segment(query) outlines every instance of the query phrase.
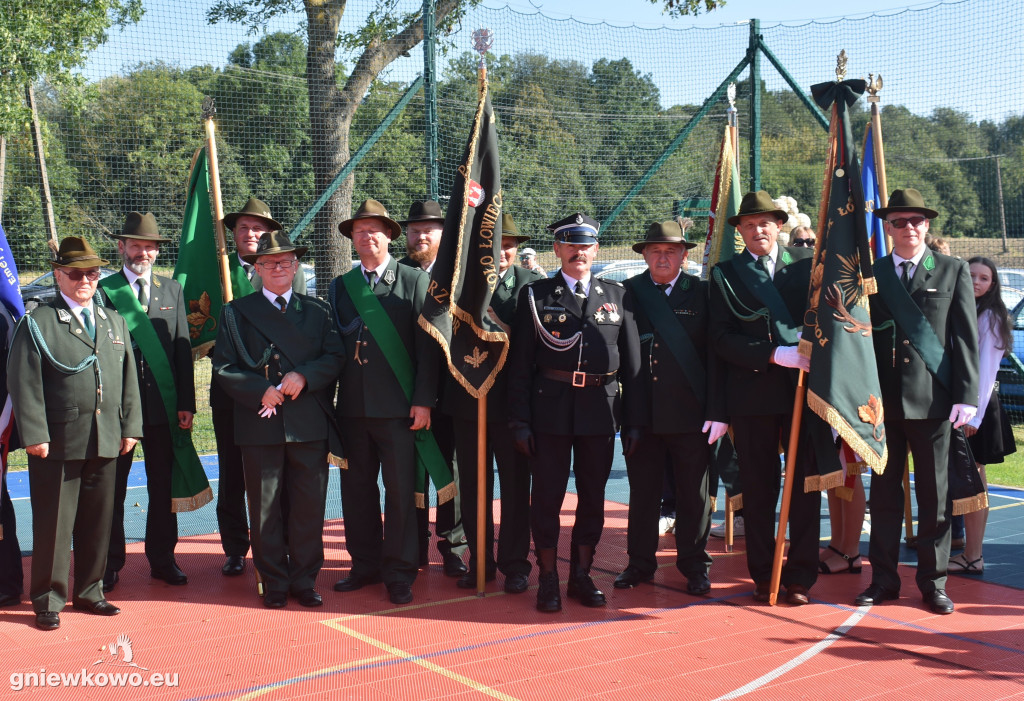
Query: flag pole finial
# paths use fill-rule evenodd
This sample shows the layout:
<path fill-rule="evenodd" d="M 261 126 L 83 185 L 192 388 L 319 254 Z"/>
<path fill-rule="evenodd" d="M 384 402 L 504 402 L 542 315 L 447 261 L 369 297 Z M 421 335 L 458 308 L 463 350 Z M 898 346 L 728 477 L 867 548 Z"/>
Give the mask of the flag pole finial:
<path fill-rule="evenodd" d="M 213 117 L 216 113 L 215 99 L 211 96 L 205 96 L 202 102 L 201 108 L 203 121 L 214 118 Z"/>
<path fill-rule="evenodd" d="M 847 54 L 843 48 L 837 56 L 837 65 L 835 70 L 837 82 L 841 82 L 845 80 L 847 71 L 846 69 L 847 63 Z"/>
<path fill-rule="evenodd" d="M 491 29 L 483 28 L 475 30 L 472 34 L 473 44 L 474 50 L 480 54 L 479 66 L 479 70 L 482 80 L 486 75 L 486 67 L 484 59 L 485 54 L 493 45 L 494 34 Z"/>
<path fill-rule="evenodd" d="M 867 101 L 870 103 L 876 103 L 880 101 L 880 99 L 877 93 L 882 89 L 883 85 L 882 77 L 879 73 L 876 80 L 874 73 L 868 73 L 867 87 L 866 87 L 868 94 Z"/>

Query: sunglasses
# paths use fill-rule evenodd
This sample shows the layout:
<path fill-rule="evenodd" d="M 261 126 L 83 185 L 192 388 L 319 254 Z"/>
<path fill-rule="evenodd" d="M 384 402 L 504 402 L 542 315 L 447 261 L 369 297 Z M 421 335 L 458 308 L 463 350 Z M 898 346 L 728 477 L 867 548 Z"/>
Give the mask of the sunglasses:
<path fill-rule="evenodd" d="M 808 247 L 813 248 L 815 245 L 815 239 L 795 239 L 791 242 L 791 246 L 798 247 Z"/>
<path fill-rule="evenodd" d="M 72 270 L 62 270 L 61 272 L 71 280 L 77 282 L 85 279 L 91 282 L 97 281 L 100 277 L 100 272 L 98 269 L 94 270 L 88 270 L 74 269 Z"/>
<path fill-rule="evenodd" d="M 918 215 L 916 216 L 887 220 L 890 225 L 897 229 L 901 229 L 905 227 L 909 224 L 910 226 L 915 228 L 920 226 L 927 218 L 923 216 Z"/>

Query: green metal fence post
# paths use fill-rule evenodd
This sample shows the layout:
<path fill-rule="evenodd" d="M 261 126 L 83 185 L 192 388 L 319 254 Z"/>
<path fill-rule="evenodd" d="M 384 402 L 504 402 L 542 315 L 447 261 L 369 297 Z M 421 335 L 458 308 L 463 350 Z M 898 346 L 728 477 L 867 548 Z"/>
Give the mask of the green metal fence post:
<path fill-rule="evenodd" d="M 761 143 L 761 97 L 760 56 L 761 40 L 759 19 L 750 19 L 750 36 L 748 48 L 748 57 L 750 61 L 750 73 L 749 77 L 750 91 L 750 149 L 749 166 L 750 172 L 749 179 L 751 191 L 756 191 L 760 189 Z"/>
<path fill-rule="evenodd" d="M 759 48 L 763 52 L 770 62 L 778 71 L 790 87 L 799 97 L 821 126 L 827 131 L 829 130 L 829 118 L 822 113 L 813 100 L 799 85 L 778 59 L 763 42 L 759 42 Z"/>
<path fill-rule="evenodd" d="M 422 13 L 424 31 L 423 50 L 424 68 L 423 72 L 424 86 L 424 106 L 426 158 L 426 191 L 430 199 L 438 201 L 438 184 L 439 176 L 436 77 L 435 0 L 424 0 Z"/>

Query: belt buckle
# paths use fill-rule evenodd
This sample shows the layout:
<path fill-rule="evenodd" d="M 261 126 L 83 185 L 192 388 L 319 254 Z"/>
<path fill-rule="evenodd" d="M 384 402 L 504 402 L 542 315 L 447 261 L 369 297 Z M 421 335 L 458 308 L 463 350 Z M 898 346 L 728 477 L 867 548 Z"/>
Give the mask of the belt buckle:
<path fill-rule="evenodd" d="M 579 371 L 574 371 L 572 375 L 572 386 L 577 387 L 585 387 L 586 383 L 586 373 Z"/>

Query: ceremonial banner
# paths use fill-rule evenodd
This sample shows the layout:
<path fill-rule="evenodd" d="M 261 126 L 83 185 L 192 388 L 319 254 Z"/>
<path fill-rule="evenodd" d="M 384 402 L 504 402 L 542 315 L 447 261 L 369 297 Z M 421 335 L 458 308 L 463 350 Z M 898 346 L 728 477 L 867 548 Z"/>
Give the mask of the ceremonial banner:
<path fill-rule="evenodd" d="M 443 233 L 419 323 L 443 348 L 451 374 L 474 398 L 486 395 L 507 358 L 508 336 L 486 313 L 497 282 L 502 233 L 501 222 L 502 197 L 495 120 L 488 93 L 486 80 L 482 80 L 478 106 L 462 161 L 455 176 L 445 220 Z"/>
<path fill-rule="evenodd" d="M 880 474 L 884 470 L 887 454 L 880 387 L 875 362 L 868 297 L 877 291 L 868 242 L 863 191 L 858 160 L 854 146 L 847 108 L 857 100 L 866 87 L 863 79 L 812 85 L 813 98 L 822 109 L 832 108 L 829 148 L 819 220 L 818 244 L 813 261 L 808 312 L 805 317 L 800 350 L 811 358 L 807 382 L 807 401 L 811 409 L 832 427 L 871 468 Z M 844 484 L 842 471 L 805 478 L 805 490 L 824 490 Z"/>
<path fill-rule="evenodd" d="M 862 178 L 865 202 L 865 216 L 869 242 L 873 257 L 877 259 L 888 254 L 886 236 L 881 219 L 873 215 L 874 209 L 882 207 L 882 195 L 878 180 L 874 149 L 874 138 L 872 125 L 869 121 L 866 129 L 863 152 L 864 160 L 862 172 Z"/>
<path fill-rule="evenodd" d="M 742 239 L 734 227 L 726 220 L 738 213 L 742 193 L 739 182 L 739 174 L 735 156 L 735 151 L 730 134 L 730 128 L 726 126 L 720 150 L 710 205 L 708 232 L 706 238 L 703 257 L 702 278 L 708 279 L 711 269 L 719 262 L 730 259 L 735 253 L 743 250 L 744 246 Z"/>
<path fill-rule="evenodd" d="M 20 281 L 15 261 L 8 244 L 2 225 L 0 225 L 0 301 L 4 306 L 4 322 L 0 327 L 5 327 L 7 337 L 3 339 L 4 347 L 7 348 L 16 322 L 25 312 L 20 290 Z M 13 426 L 13 415 L 11 401 L 8 395 L 6 381 L 0 389 L 2 412 L 0 416 L 0 479 L 2 479 L 7 467 L 7 457 L 9 441 Z M 0 540 L 3 536 L 2 526 L 0 526 Z"/>

